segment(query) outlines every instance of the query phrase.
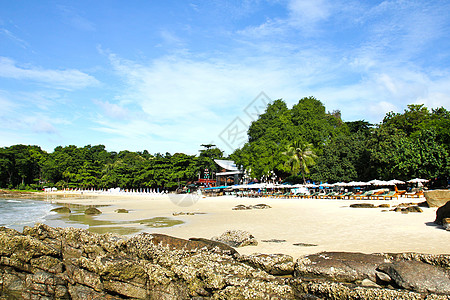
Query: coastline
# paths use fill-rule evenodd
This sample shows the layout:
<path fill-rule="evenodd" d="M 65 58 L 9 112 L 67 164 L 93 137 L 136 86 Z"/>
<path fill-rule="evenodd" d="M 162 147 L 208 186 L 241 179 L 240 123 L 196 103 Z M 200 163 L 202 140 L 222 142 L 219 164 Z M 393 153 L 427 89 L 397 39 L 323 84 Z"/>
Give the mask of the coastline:
<path fill-rule="evenodd" d="M 255 236 L 259 245 L 236 248 L 240 254 L 264 253 L 268 254 L 279 253 L 291 255 L 295 259 L 301 256 L 326 251 L 340 251 L 370 253 L 386 253 L 414 252 L 432 254 L 448 254 L 448 233 L 433 224 L 437 208 L 424 208 L 422 213 L 403 214 L 399 212 L 388 211 L 382 212 L 387 208 L 350 208 L 349 204 L 356 203 L 390 204 L 391 208 L 400 203 L 422 202 L 423 198 L 417 199 L 403 198 L 391 200 L 345 200 L 299 199 L 247 198 L 237 198 L 233 196 L 201 197 L 183 202 L 182 195 L 143 195 L 133 194 L 123 195 L 87 193 L 82 194 L 55 192 L 46 194 L 46 198 L 62 204 L 77 204 L 89 206 L 99 206 L 103 214 L 93 217 L 97 220 L 123 222 L 147 219 L 157 217 L 168 217 L 186 222 L 172 227 L 152 228 L 141 226 L 141 232 L 160 233 L 186 239 L 193 237 L 209 239 L 231 229 L 245 230 Z M 261 203 L 268 204 L 273 208 L 257 210 L 231 210 L 235 205 L 255 205 Z M 120 207 L 130 211 L 126 214 L 119 214 L 114 211 Z M 195 214 L 172 216 L 179 212 Z M 286 242 L 262 242 L 274 239 Z"/>

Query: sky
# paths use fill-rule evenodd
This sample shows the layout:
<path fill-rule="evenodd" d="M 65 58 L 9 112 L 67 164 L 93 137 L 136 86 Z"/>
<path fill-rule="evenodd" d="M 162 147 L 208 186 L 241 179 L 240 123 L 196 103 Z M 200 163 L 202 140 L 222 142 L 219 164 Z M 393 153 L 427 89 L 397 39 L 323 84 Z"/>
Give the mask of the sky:
<path fill-rule="evenodd" d="M 450 107 L 450 0 L 401 0 L 395 1 L 313 0 L 155 1 L 80 0 L 76 1 L 40 0 L 9 1 L 0 0 L 0 147 L 22 144 L 38 145 L 50 153 L 58 145 L 105 145 L 108 152 L 121 150 L 197 154 L 201 144 L 214 143 L 228 154 L 245 142 L 245 133 L 251 123 L 270 101 L 282 98 L 290 108 L 304 97 L 313 96 L 322 101 L 328 111 L 340 110 L 344 121 L 365 120 L 375 124 L 380 123 L 387 112 L 403 112 L 409 104 L 423 104 L 429 108 Z"/>

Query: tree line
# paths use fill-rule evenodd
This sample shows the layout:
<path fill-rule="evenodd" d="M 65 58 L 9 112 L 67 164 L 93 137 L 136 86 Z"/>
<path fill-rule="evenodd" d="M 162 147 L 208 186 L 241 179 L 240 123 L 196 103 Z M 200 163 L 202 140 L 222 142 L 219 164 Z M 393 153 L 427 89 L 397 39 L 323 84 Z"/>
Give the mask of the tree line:
<path fill-rule="evenodd" d="M 315 182 L 364 181 L 375 179 L 394 179 L 406 180 L 416 177 L 435 179 L 446 186 L 450 171 L 450 112 L 443 107 L 430 110 L 423 105 L 408 105 L 403 113 L 387 113 L 381 123 L 374 125 L 364 120 L 346 122 L 342 120 L 340 111 L 327 112 L 322 102 L 313 97 L 305 97 L 289 109 L 284 101 L 280 99 L 269 104 L 264 112 L 247 128 L 248 142 L 242 147 L 234 151 L 230 156 L 246 173 L 249 177 L 257 179 L 275 177 L 294 183 L 310 180 Z M 14 145 L 0 148 L 0 188 L 36 189 L 45 186 L 55 186 L 59 188 L 88 188 L 105 189 L 119 187 L 126 189 L 137 188 L 162 188 L 172 190 L 205 176 L 205 170 L 214 171 L 217 167 L 212 159 L 223 158 L 223 152 L 209 144 L 198 156 L 179 153 L 151 154 L 146 150 L 139 152 L 122 151 L 110 152 L 102 145 L 78 147 L 74 146 L 57 147 L 49 154 L 38 146 Z"/>
<path fill-rule="evenodd" d="M 270 104 L 259 118 L 251 124 L 248 130 L 248 142 L 241 148 L 236 150 L 230 157 L 238 164 L 248 171 L 251 177 L 260 178 L 272 173 L 279 177 L 291 182 L 303 182 L 304 178 L 315 182 L 366 181 L 373 179 L 389 180 L 393 179 L 406 180 L 417 177 L 433 179 L 446 186 L 450 171 L 450 112 L 442 107 L 430 110 L 423 105 L 409 104 L 403 113 L 387 113 L 381 123 L 374 125 L 364 120 L 343 122 L 340 111 L 327 112 L 322 102 L 313 97 L 304 97 L 290 109 L 283 100 L 277 100 Z"/>
<path fill-rule="evenodd" d="M 171 190 L 184 186 L 190 182 L 197 180 L 199 176 L 204 176 L 206 168 L 209 172 L 215 169 L 214 159 L 223 157 L 223 152 L 216 148 L 202 150 L 198 156 L 179 153 L 151 154 L 146 150 L 139 152 L 122 151 L 118 152 L 108 152 L 103 145 L 79 147 L 72 145 L 64 147 L 60 146 L 56 147 L 52 153 L 47 153 L 38 146 L 14 145 L 10 147 L 0 148 L 0 187 L 6 188 L 31 189 L 39 189 L 45 187 L 71 188 L 96 189 L 104 189 L 120 187 L 124 189 L 149 188 L 159 188 Z"/>

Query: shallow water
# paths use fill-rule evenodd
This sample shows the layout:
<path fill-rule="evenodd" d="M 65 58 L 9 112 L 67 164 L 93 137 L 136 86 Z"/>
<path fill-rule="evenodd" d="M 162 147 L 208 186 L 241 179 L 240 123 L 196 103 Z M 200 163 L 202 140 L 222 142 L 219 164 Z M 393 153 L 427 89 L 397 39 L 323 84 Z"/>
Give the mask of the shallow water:
<path fill-rule="evenodd" d="M 73 227 L 86 229 L 92 232 L 103 234 L 104 233 L 114 233 L 122 235 L 132 235 L 140 232 L 149 227 L 153 228 L 170 227 L 184 223 L 183 221 L 175 219 L 163 217 L 156 217 L 142 220 L 120 221 L 115 221 L 103 220 L 97 215 L 86 215 L 84 212 L 88 206 L 73 204 L 58 204 L 58 197 L 46 197 L 40 196 L 35 199 L 15 198 L 0 198 L 0 225 L 20 231 L 22 231 L 24 226 L 34 226 L 35 223 L 43 223 L 53 227 Z M 70 207 L 71 213 L 59 213 L 53 212 L 50 210 L 63 206 Z M 96 206 L 97 208 L 102 206 Z"/>

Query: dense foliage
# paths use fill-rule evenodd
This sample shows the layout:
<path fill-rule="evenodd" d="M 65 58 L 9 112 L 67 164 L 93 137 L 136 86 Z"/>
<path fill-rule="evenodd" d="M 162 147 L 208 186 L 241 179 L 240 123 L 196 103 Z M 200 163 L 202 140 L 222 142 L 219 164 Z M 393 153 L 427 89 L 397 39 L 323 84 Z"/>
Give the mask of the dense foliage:
<path fill-rule="evenodd" d="M 106 151 L 105 146 L 101 145 L 93 146 L 89 145 L 81 148 L 74 146 L 58 147 L 51 153 L 47 153 L 37 146 L 14 145 L 10 147 L 0 148 L 0 187 L 15 188 L 40 188 L 46 186 L 56 186 L 60 188 L 88 188 L 105 189 L 119 187 L 124 189 L 139 188 L 159 188 L 173 190 L 199 178 L 205 169 L 214 170 L 215 166 L 213 159 L 223 157 L 223 152 L 216 148 L 204 150 L 198 157 L 179 153 L 172 154 L 168 153 L 151 155 L 148 151 L 138 152 L 122 151 L 118 153 Z"/>
<path fill-rule="evenodd" d="M 265 112 L 248 128 L 248 142 L 230 156 L 251 178 L 276 178 L 294 182 L 302 182 L 306 179 L 325 182 L 380 179 L 394 179 L 406 180 L 416 177 L 441 179 L 445 184 L 450 176 L 450 112 L 443 107 L 430 110 L 422 105 L 409 105 L 403 113 L 388 112 L 380 124 L 374 126 L 363 120 L 350 122 L 341 121 L 340 111 L 327 112 L 323 104 L 312 96 L 302 99 L 290 109 L 283 100 L 277 100 L 267 106 Z M 103 189 L 119 187 L 124 188 L 161 188 L 173 190 L 205 176 L 202 171 L 217 169 L 212 159 L 223 158 L 223 151 L 208 143 L 198 156 L 187 155 L 182 153 L 151 154 L 147 151 L 139 152 L 122 151 L 118 153 L 106 151 L 103 145 L 79 147 L 75 146 L 58 147 L 51 153 L 47 153 L 37 146 L 16 145 L 9 147 L 0 148 L 0 187 L 17 188 L 52 186 L 63 188 L 96 188 Z"/>
<path fill-rule="evenodd" d="M 275 172 L 278 178 L 284 179 L 291 173 L 292 167 L 288 162 L 292 162 L 292 145 L 296 143 L 312 145 L 312 152 L 317 156 L 312 163 L 294 169 L 296 174 L 287 178 L 292 182 L 303 182 L 303 175 L 314 181 L 330 182 L 360 180 L 383 179 L 388 180 L 394 178 L 404 180 L 416 177 L 445 179 L 450 177 L 450 112 L 443 108 L 429 110 L 422 105 L 411 105 L 402 113 L 388 113 L 381 123 L 374 126 L 363 120 L 351 122 L 342 122 L 339 111 L 328 113 L 321 102 L 313 97 L 308 97 L 302 99 L 289 110 L 283 100 L 275 100 L 258 119 L 252 123 L 248 131 L 249 140 L 241 149 L 237 149 L 231 156 L 234 160 L 255 178 L 261 178 Z M 310 172 L 301 172 L 309 166 Z"/>

